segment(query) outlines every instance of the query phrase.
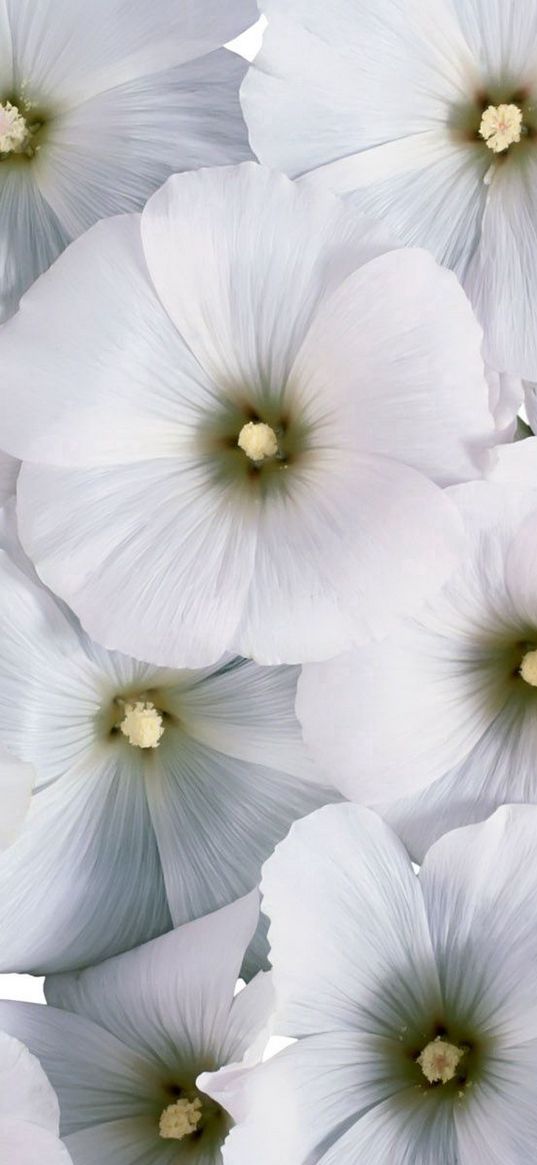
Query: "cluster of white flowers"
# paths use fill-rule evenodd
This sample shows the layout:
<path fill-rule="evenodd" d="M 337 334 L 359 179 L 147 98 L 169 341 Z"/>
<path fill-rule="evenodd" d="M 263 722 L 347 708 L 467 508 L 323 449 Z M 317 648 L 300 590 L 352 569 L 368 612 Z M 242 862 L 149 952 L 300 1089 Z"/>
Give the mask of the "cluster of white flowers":
<path fill-rule="evenodd" d="M 537 0 L 257 0 L 0 0 L 0 972 L 45 975 L 46 1005 L 0 1000 L 0 1165 L 533 1165 L 537 1157 L 537 435 L 537 171 Z M 263 16 L 263 46 L 251 65 L 225 45 Z M 273 1055 L 270 1035 L 288 1044 Z"/>

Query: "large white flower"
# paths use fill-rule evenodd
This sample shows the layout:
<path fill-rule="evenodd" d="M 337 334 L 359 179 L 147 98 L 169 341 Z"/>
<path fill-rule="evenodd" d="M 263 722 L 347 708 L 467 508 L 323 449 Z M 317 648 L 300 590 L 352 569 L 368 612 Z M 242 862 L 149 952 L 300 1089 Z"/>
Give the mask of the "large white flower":
<path fill-rule="evenodd" d="M 57 1098 L 39 1062 L 18 1039 L 0 1030 L 0 1160 L 7 1165 L 72 1165 L 70 1156 L 59 1138 L 59 1126 L 60 1116 Z"/>
<path fill-rule="evenodd" d="M 537 1141 L 537 806 L 502 807 L 487 823 L 449 833 L 431 849 L 417 878 L 402 843 L 375 814 L 356 805 L 324 808 L 296 825 L 264 868 L 264 909 L 269 915 L 278 1030 L 300 1039 L 260 1067 L 203 1079 L 203 1088 L 224 1101 L 238 1122 L 224 1149 L 224 1165 L 359 1165 L 532 1165 Z"/>
<path fill-rule="evenodd" d="M 96 647 L 81 631 L 76 621 L 38 582 L 15 543 L 19 566 L 5 551 L 0 553 L 0 738 L 14 754 L 36 766 L 37 786 L 24 824 L 13 845 L 0 858 L 0 969 L 43 972 L 80 966 L 128 948 L 178 924 L 216 909 L 257 885 L 262 863 L 295 819 L 338 795 L 315 783 L 315 772 L 305 753 L 294 709 L 298 668 L 267 669 L 231 656 L 210 670 L 171 672 Z"/>
<path fill-rule="evenodd" d="M 14 310 L 23 291 L 52 262 L 67 243 L 102 217 L 141 207 L 150 193 L 171 173 L 196 167 L 242 160 L 250 155 L 237 94 L 245 68 L 244 61 L 219 47 L 255 19 L 255 0 L 62 0 L 0 0 L 0 321 Z"/>
<path fill-rule="evenodd" d="M 377 804 L 418 860 L 433 840 L 452 827 L 485 818 L 502 802 L 537 802 L 537 455 L 533 439 L 504 448 L 495 473 L 497 481 L 471 483 L 449 490 L 464 518 L 468 539 L 466 561 L 441 594 L 374 649 L 357 649 L 327 663 L 306 667 L 299 689 L 297 708 L 309 747 L 322 768 L 351 799 Z M 328 704 L 330 717 L 322 713 Z"/>
<path fill-rule="evenodd" d="M 485 448 L 495 439 L 480 353 L 480 332 L 454 275 L 440 269 L 425 251 L 392 249 L 378 225 L 349 214 L 335 197 L 302 191 L 286 178 L 249 164 L 172 177 L 139 215 L 103 222 L 74 243 L 35 287 L 0 336 L 1 396 L 6 403 L 3 440 L 9 452 L 27 459 L 17 485 L 21 536 L 43 579 L 75 609 L 89 633 L 109 647 L 170 666 L 205 666 L 230 647 L 265 664 L 331 656 L 354 640 L 382 636 L 396 617 L 415 608 L 444 581 L 459 550 L 459 524 L 452 504 L 428 477 L 443 484 L 479 475 Z"/>
<path fill-rule="evenodd" d="M 59 1096 L 62 1133 L 75 1165 L 220 1165 L 222 1143 L 232 1123 L 229 1114 L 196 1085 L 199 1073 L 226 1065 L 253 1062 L 261 1056 L 269 1035 L 273 998 L 269 975 L 262 973 L 233 998 L 242 959 L 257 922 L 258 897 L 257 893 L 83 973 L 48 979 L 45 987 L 50 1007 L 0 1001 L 0 1026 L 25 1041 L 42 1062 Z M 27 1165 L 16 1158 L 8 1165 Z"/>
<path fill-rule="evenodd" d="M 263 46 L 242 87 L 242 101 L 253 147 L 261 161 L 294 175 L 312 174 L 308 181 L 349 196 L 354 205 L 384 216 L 406 242 L 425 246 L 460 275 L 486 328 L 486 355 L 495 368 L 537 380 L 537 332 L 534 315 L 537 290 L 535 247 L 537 228 L 537 0 L 342 0 L 257 0 L 269 20 Z"/>

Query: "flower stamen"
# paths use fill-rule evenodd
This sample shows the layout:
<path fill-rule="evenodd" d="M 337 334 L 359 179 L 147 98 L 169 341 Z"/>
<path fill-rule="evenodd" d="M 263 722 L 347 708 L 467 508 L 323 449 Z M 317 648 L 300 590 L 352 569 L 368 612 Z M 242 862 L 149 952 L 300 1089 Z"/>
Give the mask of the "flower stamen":
<path fill-rule="evenodd" d="M 26 120 L 17 107 L 7 100 L 5 103 L 0 103 L 0 154 L 19 153 L 24 152 L 28 144 L 30 135 Z"/>
<path fill-rule="evenodd" d="M 445 1084 L 450 1082 L 456 1076 L 458 1066 L 465 1053 L 464 1050 L 446 1041 L 442 1037 L 438 1037 L 424 1048 L 417 1060 L 425 1077 L 431 1084 L 440 1083 Z"/>
<path fill-rule="evenodd" d="M 479 132 L 485 141 L 488 148 L 495 153 L 500 153 L 508 149 L 510 145 L 520 142 L 523 128 L 523 117 L 522 110 L 516 104 L 502 104 L 498 106 L 491 105 L 483 112 Z"/>
<path fill-rule="evenodd" d="M 185 1098 L 181 1098 L 166 1108 L 160 1116 L 159 1127 L 160 1136 L 164 1139 L 174 1139 L 179 1141 L 197 1131 L 202 1117 L 202 1102 L 198 1097 L 191 1101 Z"/>
<path fill-rule="evenodd" d="M 124 707 L 124 716 L 119 727 L 132 746 L 144 749 L 158 747 L 164 731 L 162 715 L 151 702 L 136 701 L 131 703 L 126 703 Z"/>
<path fill-rule="evenodd" d="M 238 440 L 238 445 L 253 462 L 260 462 L 277 454 L 278 450 L 278 442 L 273 429 L 264 422 L 249 422 L 242 427 Z"/>
<path fill-rule="evenodd" d="M 521 676 L 531 687 L 537 687 L 537 650 L 530 650 L 523 657 L 519 670 Z"/>

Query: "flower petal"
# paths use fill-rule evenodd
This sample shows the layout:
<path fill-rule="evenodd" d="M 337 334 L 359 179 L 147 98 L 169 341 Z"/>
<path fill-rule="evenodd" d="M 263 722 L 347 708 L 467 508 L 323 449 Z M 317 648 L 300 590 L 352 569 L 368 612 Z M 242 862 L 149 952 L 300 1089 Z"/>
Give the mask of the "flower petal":
<path fill-rule="evenodd" d="M 183 1165 L 184 1157 L 174 1141 L 170 1142 L 160 1141 L 157 1120 L 150 1120 L 146 1117 L 129 1117 L 118 1120 L 112 1120 L 83 1129 L 67 1137 L 66 1142 L 76 1165 L 94 1165 L 97 1161 L 105 1165 L 160 1165 Z M 205 1165 L 205 1161 L 200 1161 L 189 1154 L 189 1165 Z"/>
<path fill-rule="evenodd" d="M 17 478 L 20 466 L 20 462 L 16 459 L 1 451 L 0 452 L 0 506 L 4 506 L 7 501 L 14 496 L 16 487 Z"/>
<path fill-rule="evenodd" d="M 8 319 L 16 310 L 21 296 L 39 275 L 46 270 L 70 240 L 53 211 L 41 194 L 36 183 L 25 166 L 14 168 L 4 166 L 0 172 L 0 219 L 2 226 L 0 237 L 0 323 Z"/>
<path fill-rule="evenodd" d="M 214 1063 L 226 1041 L 234 991 L 244 953 L 256 926 L 259 909 L 259 896 L 256 890 L 244 898 L 125 954 L 76 974 L 55 976 L 45 982 L 48 1003 L 76 1012 L 106 1029 L 153 1064 L 175 1068 L 180 1064 L 203 1066 L 203 1062 Z"/>
<path fill-rule="evenodd" d="M 155 1066 L 101 1027 L 80 1016 L 68 1013 L 51 1006 L 5 1001 L 0 1001 L 0 1026 L 7 1032 L 22 1040 L 39 1060 L 58 1096 L 61 1114 L 61 1132 L 64 1137 L 78 1130 L 105 1121 L 155 1114 L 162 1093 L 161 1076 Z"/>
<path fill-rule="evenodd" d="M 11 844 L 20 828 L 28 810 L 35 777 L 35 772 L 32 766 L 17 760 L 0 745 L 0 851 Z"/>
<path fill-rule="evenodd" d="M 473 1091 L 470 1105 L 455 1106 L 454 1115 L 457 1132 L 460 1165 L 505 1165 L 506 1161 L 531 1162 L 537 1135 L 536 1098 L 535 1081 L 537 1073 L 537 1041 L 531 1041 L 523 1045 L 496 1053 L 485 1080 Z"/>
<path fill-rule="evenodd" d="M 18 1121 L 26 1120 L 40 1128 L 59 1135 L 60 1110 L 56 1095 L 39 1062 L 20 1041 L 4 1031 L 0 1031 L 0 1122 L 8 1118 Z"/>
<path fill-rule="evenodd" d="M 142 208 L 147 198 L 173 173 L 207 166 L 238 162 L 252 157 L 237 94 L 247 66 L 242 59 L 224 48 L 171 69 L 137 77 L 100 93 L 54 117 L 47 135 L 46 150 L 37 160 L 35 171 L 39 188 L 70 237 L 76 237 L 103 217 Z"/>
<path fill-rule="evenodd" d="M 537 277 L 534 260 L 535 247 L 537 243 L 537 162 L 529 155 L 517 166 L 497 167 L 490 186 L 480 243 L 465 279 L 465 286 L 485 331 L 485 358 L 494 368 L 531 381 L 537 379 L 537 343 L 532 305 L 537 297 Z"/>
<path fill-rule="evenodd" d="M 287 1035 L 307 1035 L 335 1029 L 366 1030 L 371 1033 L 391 1036 L 407 1019 L 413 1023 L 417 1006 L 438 1006 L 438 987 L 420 888 L 405 850 L 391 830 L 374 813 L 355 805 L 328 806 L 295 825 L 263 869 L 263 910 L 271 920 L 269 935 L 275 987 L 278 1004 L 278 1030 Z M 398 988 L 393 994 L 389 984 L 395 974 Z"/>
<path fill-rule="evenodd" d="M 339 1138 L 361 1113 L 400 1089 L 400 1082 L 387 1076 L 383 1038 L 355 1032 L 336 1031 L 301 1040 L 261 1065 L 236 1074 L 226 1089 L 226 1071 L 204 1078 L 208 1093 L 223 1103 L 239 1123 L 232 1131 L 223 1149 L 223 1165 L 249 1165 L 254 1159 L 257 1165 L 276 1165 L 283 1161 L 301 1165 L 314 1160 L 319 1162 L 327 1145 L 339 1142 Z"/>
<path fill-rule="evenodd" d="M 486 822 L 453 831 L 435 843 L 425 858 L 420 877 L 446 1008 L 454 1007 L 462 1025 L 468 1016 L 476 1030 L 495 1035 L 511 1045 L 535 1039 L 537 1028 L 537 1006 L 535 998 L 534 968 L 537 958 L 536 894 L 537 846 L 537 806 L 513 805 L 500 808 Z"/>
<path fill-rule="evenodd" d="M 162 745 L 146 784 L 146 794 L 160 856 L 170 910 L 175 926 L 207 913 L 248 892 L 259 883 L 261 866 L 276 845 L 286 834 L 292 822 L 336 797 L 335 793 L 313 782 L 300 780 L 278 770 L 229 757 L 185 737 L 180 746 L 165 752 Z"/>
<path fill-rule="evenodd" d="M 389 238 L 377 224 L 350 216 L 334 198 L 302 190 L 284 177 L 247 162 L 243 166 L 174 176 L 149 201 L 142 215 L 142 235 L 146 261 L 157 292 L 185 342 L 218 385 L 247 385 L 257 390 L 268 382 L 277 391 L 283 391 L 295 356 L 320 301 L 353 269 L 390 246 Z M 181 254 L 179 266 L 172 257 Z"/>
<path fill-rule="evenodd" d="M 534 0 L 530 0 L 524 7 L 523 20 L 517 0 L 454 0 L 454 8 L 464 35 L 475 57 L 482 62 L 482 66 L 488 75 L 515 77 L 523 83 L 528 73 L 534 76 L 535 58 L 534 46 L 537 36 L 537 5 Z"/>
<path fill-rule="evenodd" d="M 74 1165 L 67 1149 L 59 1140 L 55 1134 L 43 1129 L 36 1128 L 32 1122 L 18 1122 L 6 1117 L 0 1119 L 0 1153 L 3 1159 L 21 1165 L 57 1165 Z"/>
<path fill-rule="evenodd" d="M 345 280 L 321 306 L 291 373 L 309 399 L 334 397 L 334 405 L 344 416 L 359 449 L 405 462 L 445 486 L 481 475 L 486 451 L 495 441 L 496 432 L 489 406 L 489 394 L 481 353 L 482 334 L 474 319 L 471 308 L 453 273 L 441 269 L 426 251 L 399 250 L 377 257 Z"/>
<path fill-rule="evenodd" d="M 443 1165 L 460 1165 L 452 1109 L 448 1104 L 431 1104 L 413 1089 L 387 1100 L 371 1109 L 338 1140 L 319 1161 L 319 1165 L 355 1165 L 359 1162 L 367 1161 L 369 1165 L 404 1165 L 411 1161 L 413 1165 L 430 1165 L 434 1161 L 441 1161 Z"/>
<path fill-rule="evenodd" d="M 228 0 L 224 6 L 217 0 L 192 0 L 179 4 L 171 0 L 159 0 L 149 9 L 143 0 L 130 0 L 127 10 L 122 0 L 94 0 L 91 9 L 81 0 L 43 0 L 37 12 L 32 0 L 8 0 L 17 83 L 30 79 L 33 93 L 37 93 L 42 101 L 51 100 L 54 108 L 70 105 L 135 78 L 166 69 L 210 52 L 238 34 L 256 19 L 254 0 Z"/>

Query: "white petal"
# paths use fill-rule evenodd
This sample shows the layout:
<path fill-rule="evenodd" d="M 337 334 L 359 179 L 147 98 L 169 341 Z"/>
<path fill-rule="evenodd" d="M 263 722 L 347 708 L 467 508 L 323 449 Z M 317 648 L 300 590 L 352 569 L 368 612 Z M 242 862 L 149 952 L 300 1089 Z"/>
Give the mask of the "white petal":
<path fill-rule="evenodd" d="M 454 6 L 462 30 L 475 57 L 481 61 L 484 69 L 489 76 L 508 76 L 524 83 L 529 69 L 532 76 L 535 66 L 535 54 L 534 47 L 537 36 L 537 5 L 534 0 L 527 0 L 522 10 L 516 0 L 454 0 Z"/>
<path fill-rule="evenodd" d="M 535 190 L 537 179 L 537 161 L 528 157 L 523 167 L 498 167 L 490 186 L 480 243 L 465 280 L 465 286 L 485 331 L 485 357 L 494 368 L 528 380 L 537 380 L 537 342 L 532 305 L 537 297 L 537 279 L 534 261 L 534 245 L 537 232 L 537 197 Z"/>
<path fill-rule="evenodd" d="M 6 1162 L 12 1162 L 18 1165 L 74 1165 L 67 1149 L 59 1140 L 55 1134 L 45 1130 L 36 1128 L 32 1122 L 17 1122 L 9 1118 L 0 1118 L 0 1154 Z"/>
<path fill-rule="evenodd" d="M 0 220 L 2 227 L 0 234 L 0 324 L 16 311 L 21 296 L 39 275 L 48 268 L 69 240 L 51 208 L 41 194 L 33 178 L 27 171 L 27 166 L 3 168 L 0 172 Z M 2 432 L 2 445 L 5 438 Z"/>
<path fill-rule="evenodd" d="M 24 458 L 49 464 L 80 466 L 128 462 L 155 457 L 173 457 L 191 445 L 191 434 L 199 424 L 201 408 L 212 403 L 214 390 L 178 335 L 159 302 L 148 275 L 140 243 L 139 215 L 123 216 L 102 222 L 70 246 L 50 271 L 28 293 L 17 316 L 2 331 L 1 344 L 6 411 L 1 440 Z M 7 397 L 17 399 L 18 409 L 7 408 Z"/>
<path fill-rule="evenodd" d="M 533 512 L 529 513 L 513 540 L 508 553 L 506 564 L 506 581 L 508 590 L 522 621 L 527 620 L 533 628 L 537 622 L 537 578 L 535 572 L 537 561 L 536 535 L 537 529 L 537 507 L 533 506 Z M 530 496 L 535 500 L 534 491 Z"/>
<path fill-rule="evenodd" d="M 523 1045 L 495 1052 L 485 1078 L 479 1087 L 474 1087 L 470 1105 L 455 1106 L 454 1112 L 461 1165 L 504 1165 L 508 1161 L 530 1163 L 533 1158 L 537 1134 L 536 1099 L 537 1041 L 531 1041 Z"/>
<path fill-rule="evenodd" d="M 19 461 L 0 450 L 0 505 L 2 506 L 15 495 L 16 483 L 20 465 Z"/>
<path fill-rule="evenodd" d="M 10 845 L 22 824 L 28 810 L 35 777 L 35 772 L 32 766 L 17 760 L 0 745 L 0 850 Z"/>
<path fill-rule="evenodd" d="M 275 996 L 271 974 L 260 970 L 247 985 L 234 996 L 230 1011 L 223 1045 L 221 1051 L 222 1060 L 225 1064 L 236 1062 L 252 1065 L 262 1058 L 272 1031 L 272 1023 L 275 1004 Z M 201 1083 L 202 1090 L 207 1091 Z"/>
<path fill-rule="evenodd" d="M 247 27 L 256 17 L 254 0 L 228 0 L 224 6 L 217 0 L 191 0 L 178 4 L 171 0 L 158 0 L 150 9 L 143 0 L 130 0 L 127 9 L 121 0 L 93 0 L 91 9 L 81 0 L 43 0 L 37 12 L 33 0 L 8 0 L 18 82 L 26 79 L 44 103 L 49 97 L 55 108 L 68 105 L 152 72 L 159 72 L 204 54 L 220 46 Z"/>
<path fill-rule="evenodd" d="M 241 166 L 172 177 L 149 201 L 142 217 L 142 235 L 148 268 L 160 298 L 187 344 L 218 384 L 245 384 L 258 389 L 268 381 L 277 391 L 284 388 L 294 358 L 320 301 L 352 270 L 391 245 L 379 225 L 350 217 L 335 199 L 301 189 L 281 176 L 249 163 Z M 181 254 L 180 265 L 172 257 Z"/>
<path fill-rule="evenodd" d="M 71 975 L 60 975 L 46 981 L 46 992 L 49 1003 L 78 1013 L 107 1029 L 125 1044 L 153 1062 L 158 1061 L 172 1068 L 182 1063 L 203 1065 L 203 1059 L 218 1060 L 226 1041 L 234 991 L 244 953 L 256 926 L 259 908 L 259 895 L 255 892 L 213 914 L 190 923 L 154 941 L 93 968 Z"/>
<path fill-rule="evenodd" d="M 360 643 L 385 637 L 400 617 L 418 610 L 424 600 L 440 588 L 457 563 L 463 543 L 459 515 L 445 494 L 415 470 L 383 457 L 370 457 L 358 451 L 327 449 L 317 466 L 297 470 L 286 492 L 273 497 L 260 516 L 255 565 L 245 614 L 232 643 L 239 652 L 266 664 L 327 659 L 344 650 L 352 641 Z"/>
<path fill-rule="evenodd" d="M 529 490 L 537 490 L 537 438 L 533 437 L 528 438 L 499 446 L 495 452 L 493 464 L 487 474 L 487 479 L 501 484 L 525 487 Z"/>
<path fill-rule="evenodd" d="M 60 1109 L 56 1095 L 39 1062 L 20 1041 L 4 1031 L 0 1031 L 0 1122 L 8 1117 L 14 1120 L 26 1120 L 41 1128 L 58 1135 L 59 1131 Z"/>
<path fill-rule="evenodd" d="M 392 1035 L 419 1006 L 438 1006 L 437 983 L 425 914 L 416 877 L 406 851 L 392 832 L 374 813 L 352 804 L 325 808 L 293 826 L 288 837 L 264 867 L 262 908 L 271 920 L 269 935 L 278 1007 L 278 1029 L 284 1034 L 298 1036 L 343 1028 Z M 396 1001 L 380 984 L 388 982 L 394 973 L 397 977 Z"/>
<path fill-rule="evenodd" d="M 384 1041 L 380 1037 L 354 1032 L 337 1031 L 307 1038 L 288 1048 L 262 1065 L 235 1075 L 228 1088 L 219 1089 L 219 1077 L 226 1079 L 225 1071 L 207 1078 L 209 1094 L 215 1095 L 240 1122 L 230 1135 L 223 1149 L 224 1165 L 270 1165 L 288 1162 L 298 1165 L 321 1160 L 324 1149 L 363 1112 L 398 1090 L 399 1082 L 386 1076 Z"/>
<path fill-rule="evenodd" d="M 302 781 L 277 770 L 226 756 L 185 737 L 174 751 L 167 752 L 161 747 L 146 781 L 146 794 L 159 852 L 170 911 L 176 925 L 220 907 L 250 890 L 259 883 L 261 867 L 276 845 L 287 833 L 291 823 L 337 796 L 311 781 Z"/>
<path fill-rule="evenodd" d="M 319 1161 L 319 1165 L 358 1165 L 366 1160 L 369 1165 L 410 1165 L 431 1165 L 437 1162 L 443 1165 L 460 1165 L 452 1110 L 449 1105 L 435 1104 L 435 1098 L 416 1097 L 415 1090 L 409 1090 L 396 1098 L 391 1098 L 371 1109 L 338 1140 Z"/>
<path fill-rule="evenodd" d="M 115 1165 L 175 1165 L 180 1160 L 175 1142 L 161 1142 L 158 1133 L 157 1121 L 144 1116 L 112 1120 L 83 1129 L 67 1137 L 66 1143 L 73 1157 L 74 1165 Z M 191 1165 L 205 1165 L 205 1162 L 194 1158 Z"/>
<path fill-rule="evenodd" d="M 519 411 L 524 402 L 526 384 L 518 377 L 513 377 L 506 373 L 497 373 L 487 365 L 485 371 L 490 391 L 490 406 L 493 413 L 500 440 L 507 443 L 515 440 Z"/>
<path fill-rule="evenodd" d="M 128 948 L 171 927 L 156 845 L 149 818 L 141 771 L 125 771 L 113 764 L 90 764 L 92 760 L 34 795 L 23 828 L 12 846 L 0 857 L 0 927 L 2 935 L 0 970 L 41 973 L 81 966 Z"/>
<path fill-rule="evenodd" d="M 537 898 L 537 806 L 515 805 L 501 808 L 485 823 L 453 831 L 434 844 L 424 860 L 420 877 L 446 1008 L 455 1007 L 460 1024 L 466 1015 L 476 1030 L 500 1036 L 511 1044 L 535 1039 L 537 1029 L 537 1007 L 535 999 L 534 970 L 537 954 L 536 902 Z"/>
<path fill-rule="evenodd" d="M 44 581 L 76 611 L 88 633 L 104 646 L 159 664 L 174 667 L 203 667 L 219 659 L 228 646 L 239 620 L 253 567 L 256 534 L 255 515 L 212 482 L 205 466 L 190 460 L 161 459 L 93 470 L 49 469 L 25 463 L 19 477 L 18 496 L 20 538 Z"/>
<path fill-rule="evenodd" d="M 481 353 L 482 334 L 473 317 L 472 310 L 454 275 L 440 268 L 426 251 L 400 250 L 378 257 L 347 278 L 320 308 L 291 373 L 309 399 L 332 399 L 362 450 L 403 461 L 445 485 L 481 475 L 485 450 L 495 442 L 495 428 L 489 406 L 489 394 Z"/>
<path fill-rule="evenodd" d="M 121 1042 L 110 1032 L 80 1016 L 62 1011 L 52 1006 L 2 1001 L 0 1005 L 0 1027 L 22 1040 L 39 1060 L 57 1094 L 60 1106 L 62 1136 L 67 1136 L 77 1130 L 104 1120 L 115 1120 L 128 1117 L 132 1119 L 145 1114 L 159 1115 L 159 1100 L 163 1095 L 162 1066 L 149 1058 L 145 1058 Z"/>
<path fill-rule="evenodd" d="M 173 68 L 140 77 L 106 90 L 56 116 L 48 129 L 46 147 L 35 163 L 36 179 L 42 192 L 70 237 L 75 237 L 105 216 L 141 209 L 147 199 L 172 173 L 207 166 L 244 161 L 251 156 L 238 97 L 239 86 L 247 66 L 243 59 L 223 49 Z"/>

